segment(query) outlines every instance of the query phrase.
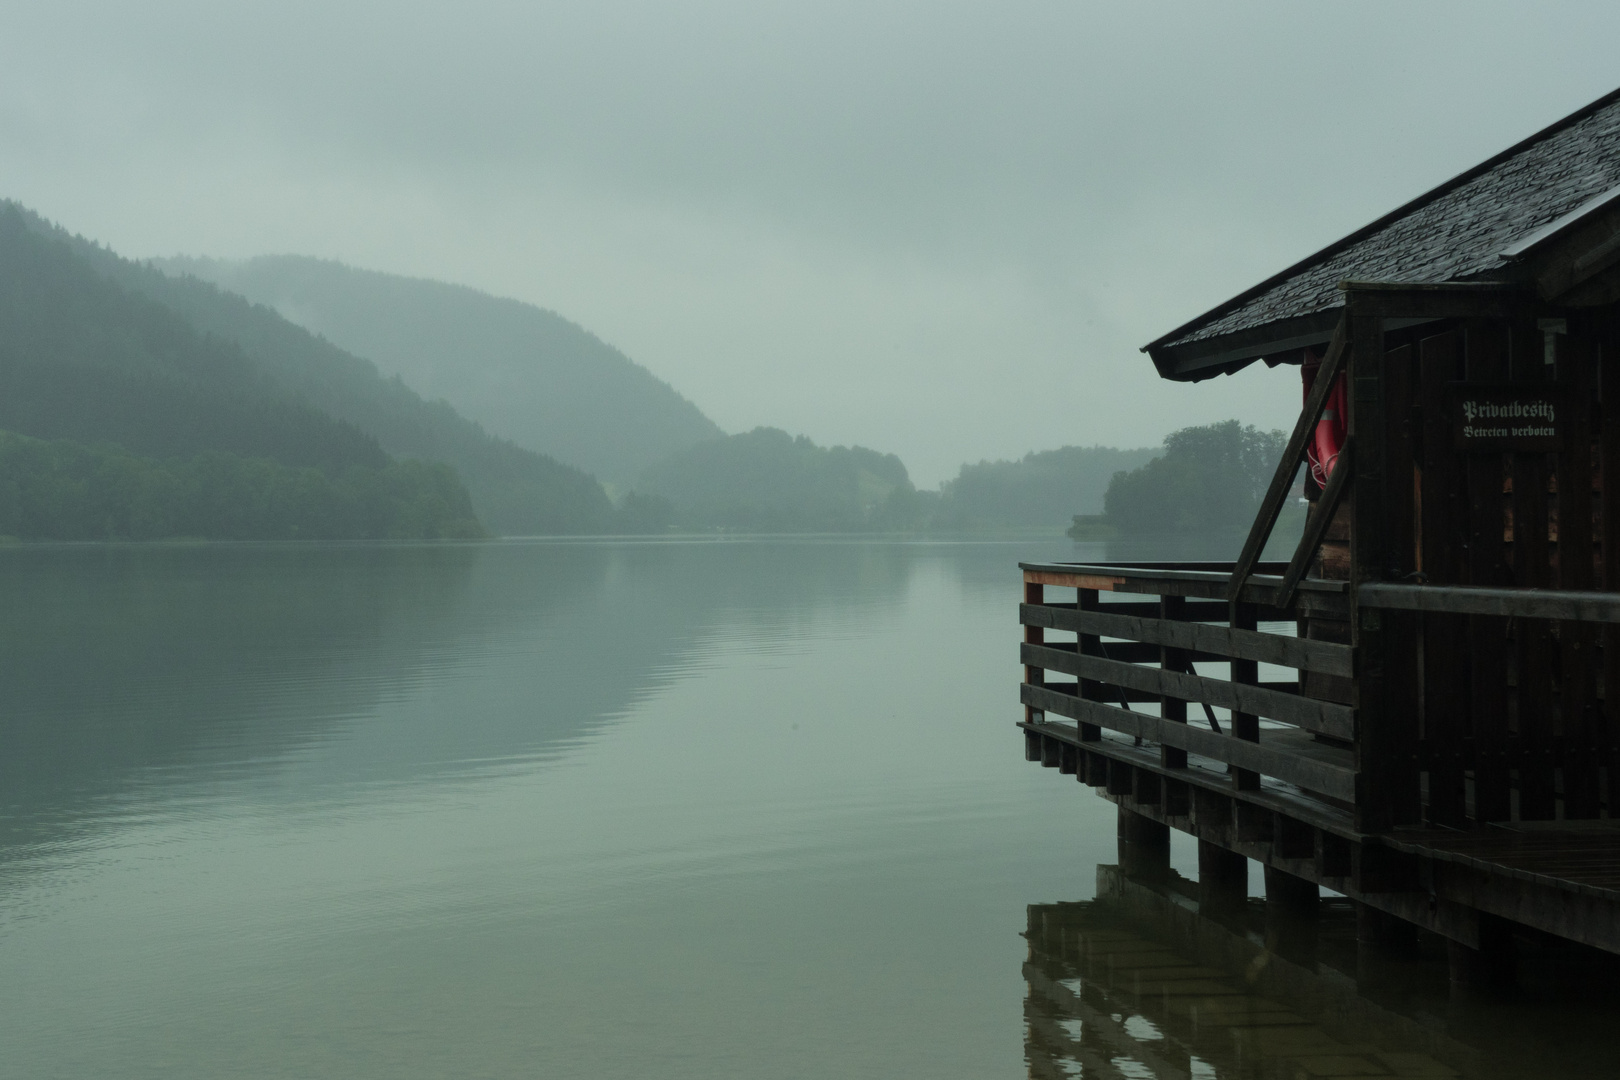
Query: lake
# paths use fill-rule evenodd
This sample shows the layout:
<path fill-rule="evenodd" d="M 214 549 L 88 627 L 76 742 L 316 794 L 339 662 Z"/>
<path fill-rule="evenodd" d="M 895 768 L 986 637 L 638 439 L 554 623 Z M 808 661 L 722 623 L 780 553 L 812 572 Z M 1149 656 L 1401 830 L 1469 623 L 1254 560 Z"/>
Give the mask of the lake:
<path fill-rule="evenodd" d="M 1159 1074 L 1123 1052 L 1087 1065 L 1027 1061 L 1031 908 L 1090 900 L 1115 852 L 1115 809 L 1080 785 L 1023 761 L 1017 700 L 1017 560 L 1095 558 L 1103 552 L 1061 540 L 995 542 L 844 540 L 569 541 L 407 546 L 12 546 L 0 557 L 0 1075 L 23 1077 L 983 1077 Z M 1172 1075 L 1249 1077 L 1265 1060 L 1201 1050 Z M 1195 859 L 1178 834 L 1175 865 L 1191 875 Z"/>

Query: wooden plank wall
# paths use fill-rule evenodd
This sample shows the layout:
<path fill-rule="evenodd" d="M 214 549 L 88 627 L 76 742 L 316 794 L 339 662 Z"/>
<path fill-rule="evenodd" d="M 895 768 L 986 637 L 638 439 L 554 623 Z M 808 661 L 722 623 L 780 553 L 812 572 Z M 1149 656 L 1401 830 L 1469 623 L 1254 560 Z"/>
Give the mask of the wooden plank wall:
<path fill-rule="evenodd" d="M 1462 487 L 1462 462 L 1451 449 L 1451 434 L 1444 411 L 1426 403 L 1445 401 L 1449 384 L 1461 378 L 1462 340 L 1459 330 L 1452 329 L 1423 338 L 1417 345 L 1421 394 L 1424 404 L 1420 458 L 1419 566 L 1427 582 L 1439 584 L 1464 581 L 1466 500 Z M 1428 817 L 1436 824 L 1459 827 L 1466 820 L 1463 744 L 1467 729 L 1468 704 L 1466 619 L 1462 616 L 1430 615 L 1423 618 L 1422 643 L 1424 682 L 1419 728 L 1425 748 L 1428 777 Z"/>
<path fill-rule="evenodd" d="M 1526 820 L 1543 820 L 1555 817 L 1556 763 L 1551 735 L 1555 704 L 1553 697 L 1553 625 L 1545 620 L 1520 620 L 1512 627 L 1516 682 L 1512 727 L 1518 740 L 1519 818 Z M 1556 511 L 1551 502 L 1549 456 L 1544 454 L 1510 455 L 1512 580 L 1517 586 L 1547 588 L 1553 585 L 1550 517 Z M 1550 379 L 1540 335 L 1528 333 L 1524 327 L 1513 327 L 1511 377 L 1515 383 L 1544 384 Z"/>
<path fill-rule="evenodd" d="M 1599 531 L 1601 545 L 1597 561 L 1601 569 L 1601 580 L 1606 591 L 1620 591 L 1620 336 L 1612 322 L 1594 329 L 1601 421 L 1596 442 L 1599 455 L 1598 481 L 1601 524 Z M 1601 663 L 1601 718 L 1599 735 L 1607 744 L 1606 765 L 1610 816 L 1616 815 L 1615 797 L 1620 778 L 1620 626 L 1609 626 L 1604 629 Z"/>
<path fill-rule="evenodd" d="M 1591 421 L 1596 343 L 1589 334 L 1553 336 L 1557 381 L 1570 391 L 1578 404 L 1566 450 L 1556 456 L 1555 572 L 1557 587 L 1568 590 L 1590 590 L 1595 586 L 1593 508 L 1594 457 L 1591 442 Z M 1594 650 L 1598 636 L 1593 627 L 1578 623 L 1563 623 L 1556 626 L 1559 682 L 1557 735 L 1562 746 L 1563 816 L 1570 819 L 1598 818 L 1601 801 L 1600 759 L 1593 751 L 1599 744 Z"/>
<path fill-rule="evenodd" d="M 1386 457 L 1409 453 L 1416 470 L 1415 529 L 1402 533 L 1405 468 L 1389 468 L 1389 526 L 1398 566 L 1413 565 L 1428 584 L 1620 590 L 1620 558 L 1605 560 L 1604 551 L 1620 551 L 1620 506 L 1610 513 L 1603 478 L 1620 475 L 1620 424 L 1602 421 L 1620 415 L 1620 329 L 1610 323 L 1572 321 L 1568 334 L 1558 334 L 1550 364 L 1543 330 L 1533 320 L 1481 319 L 1422 329 L 1415 340 L 1391 334 L 1386 342 L 1386 395 L 1390 418 L 1413 417 L 1410 440 L 1403 446 L 1399 432 L 1386 436 Z M 1409 623 L 1410 637 L 1389 653 L 1416 657 L 1420 671 L 1388 671 L 1392 701 L 1404 697 L 1420 740 L 1426 818 L 1436 824 L 1598 817 L 1620 757 L 1620 708 L 1609 707 L 1607 687 L 1620 687 L 1620 632 L 1571 623 L 1429 614 Z M 1557 454 L 1456 454 L 1446 412 L 1450 383 L 1459 380 L 1543 385 L 1555 382 L 1581 402 L 1566 448 Z M 1401 379 L 1413 380 L 1415 402 L 1402 401 Z"/>
<path fill-rule="evenodd" d="M 1473 803 L 1476 820 L 1503 821 L 1511 818 L 1507 688 L 1506 681 L 1509 653 L 1504 621 L 1484 616 L 1468 617 L 1470 721 L 1474 755 Z M 1466 572 L 1468 585 L 1501 587 L 1511 585 L 1511 562 L 1505 541 L 1506 519 L 1504 456 L 1495 454 L 1469 454 L 1463 462 L 1467 495 L 1468 523 Z M 1471 320 L 1464 325 L 1464 378 L 1471 382 L 1503 382 L 1509 378 L 1510 328 L 1501 320 Z"/>

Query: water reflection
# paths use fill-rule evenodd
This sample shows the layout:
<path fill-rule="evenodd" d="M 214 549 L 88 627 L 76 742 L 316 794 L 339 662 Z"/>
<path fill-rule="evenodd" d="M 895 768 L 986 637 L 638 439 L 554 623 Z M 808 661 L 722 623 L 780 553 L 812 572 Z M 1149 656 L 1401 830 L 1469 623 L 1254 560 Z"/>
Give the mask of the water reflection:
<path fill-rule="evenodd" d="M 1020 1067 L 1015 937 L 1006 917 L 1036 897 L 1074 894 L 1083 862 L 1051 859 L 1044 834 L 1073 843 L 1075 793 L 1026 770 L 1007 703 L 1018 558 L 1063 558 L 1065 540 L 1046 545 L 861 542 L 550 543 L 399 547 L 0 548 L 0 803 L 0 1047 L 0 1075 L 97 1077 L 432 1076 L 1002 1075 Z"/>
<path fill-rule="evenodd" d="M 82 821 L 195 794 L 194 784 L 248 783 L 274 776 L 258 793 L 288 799 L 335 798 L 378 782 L 411 782 L 436 773 L 528 760 L 560 752 L 667 681 L 690 651 L 718 626 L 743 627 L 765 651 L 823 609 L 892 604 L 917 554 L 904 546 L 838 549 L 822 544 L 556 544 L 539 545 L 171 546 L 30 546 L 0 550 L 0 858 Z"/>
<path fill-rule="evenodd" d="M 1613 1077 L 1615 1044 L 1609 1027 L 1615 998 L 1612 983 L 1585 981 L 1509 998 L 1463 999 L 1448 990 L 1444 962 L 1415 956 L 1369 965 L 1366 947 L 1357 945 L 1355 914 L 1348 900 L 1325 900 L 1310 927 L 1293 926 L 1280 943 L 1277 924 L 1267 925 L 1263 901 L 1251 900 L 1248 912 L 1220 920 L 1199 914 L 1189 882 L 1151 884 L 1131 879 L 1114 866 L 1099 866 L 1096 900 L 1032 906 L 1028 908 L 1025 1017 L 1026 1057 L 1030 1077 L 1157 1078 L 1459 1077 L 1480 1080 L 1537 1077 Z"/>

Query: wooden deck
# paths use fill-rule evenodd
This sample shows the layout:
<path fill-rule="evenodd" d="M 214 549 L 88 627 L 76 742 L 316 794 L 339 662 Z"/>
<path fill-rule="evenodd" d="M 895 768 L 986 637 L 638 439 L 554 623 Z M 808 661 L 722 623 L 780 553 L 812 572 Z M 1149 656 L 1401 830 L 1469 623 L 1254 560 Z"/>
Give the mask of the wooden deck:
<path fill-rule="evenodd" d="M 1534 717 L 1558 717 L 1556 709 L 1511 709 L 1518 728 L 1489 748 L 1478 735 L 1455 739 L 1410 701 L 1404 706 L 1365 674 L 1354 640 L 1355 621 L 1380 619 L 1387 632 L 1408 619 L 1406 641 L 1421 640 L 1425 618 L 1491 620 L 1510 635 L 1530 605 L 1537 620 L 1608 622 L 1620 615 L 1620 597 L 1539 590 L 1416 590 L 1408 586 L 1369 587 L 1368 603 L 1359 605 L 1347 581 L 1285 581 L 1277 564 L 1258 564 L 1238 594 L 1227 598 L 1233 577 L 1216 564 L 1143 566 L 1024 564 L 1022 721 L 1027 757 L 1095 789 L 1134 821 L 1194 835 L 1213 869 L 1245 858 L 1310 887 L 1325 888 L 1472 950 L 1489 949 L 1503 923 L 1620 954 L 1620 820 L 1611 817 L 1607 750 L 1584 762 L 1569 743 L 1548 757 L 1549 735 L 1527 726 Z M 1373 722 L 1403 727 L 1400 735 L 1367 739 Z M 1595 641 L 1589 629 L 1565 630 L 1570 641 Z"/>
<path fill-rule="evenodd" d="M 1620 91 L 1147 346 L 1161 376 L 1192 381 L 1255 364 L 1298 365 L 1305 400 L 1239 554 L 1231 565 L 1025 564 L 1021 696 L 1027 754 L 1096 786 L 1121 806 L 1121 831 L 1148 860 L 1161 859 L 1167 827 L 1196 833 L 1212 882 L 1233 882 L 1247 857 L 1305 887 L 1324 884 L 1469 949 L 1490 952 L 1539 931 L 1620 953 L 1614 872 L 1620 812 L 1620 247 L 1620 201 L 1611 199 L 1620 142 L 1587 120 L 1620 118 Z M 1302 496 L 1313 504 L 1287 563 L 1260 562 L 1285 505 Z M 1567 176 L 1601 174 L 1589 194 L 1568 202 Z M 1584 174 L 1553 161 L 1604 163 Z"/>
<path fill-rule="evenodd" d="M 1380 839 L 1390 847 L 1444 863 L 1470 868 L 1489 875 L 1515 879 L 1543 889 L 1557 890 L 1613 904 L 1620 904 L 1620 819 L 1584 821 L 1522 822 L 1499 824 L 1468 832 L 1449 830 L 1399 830 Z"/>

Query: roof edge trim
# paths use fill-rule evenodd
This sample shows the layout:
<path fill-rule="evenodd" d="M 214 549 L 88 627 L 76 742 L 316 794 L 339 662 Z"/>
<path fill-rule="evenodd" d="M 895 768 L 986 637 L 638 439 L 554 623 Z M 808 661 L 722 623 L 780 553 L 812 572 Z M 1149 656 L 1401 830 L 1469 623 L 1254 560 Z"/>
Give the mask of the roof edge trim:
<path fill-rule="evenodd" d="M 1294 316 L 1212 338 L 1202 339 L 1179 346 L 1152 346 L 1149 354 L 1162 378 L 1173 381 L 1194 382 L 1222 374 L 1231 374 L 1262 358 L 1306 346 L 1328 342 L 1344 311 L 1342 304 L 1300 316 Z"/>
<path fill-rule="evenodd" d="M 1498 254 L 1504 261 L 1516 261 L 1544 243 L 1553 239 L 1591 214 L 1601 209 L 1620 197 L 1620 186 L 1616 186 L 1586 201 L 1579 206 L 1549 223 L 1521 238 Z"/>

